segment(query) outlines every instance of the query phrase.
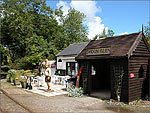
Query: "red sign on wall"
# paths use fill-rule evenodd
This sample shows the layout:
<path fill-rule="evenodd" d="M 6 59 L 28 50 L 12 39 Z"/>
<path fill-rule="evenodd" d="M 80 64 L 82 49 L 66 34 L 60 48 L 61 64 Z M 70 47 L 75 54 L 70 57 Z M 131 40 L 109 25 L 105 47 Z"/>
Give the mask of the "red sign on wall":
<path fill-rule="evenodd" d="M 134 73 L 130 73 L 130 78 L 134 78 L 135 76 L 135 74 Z"/>

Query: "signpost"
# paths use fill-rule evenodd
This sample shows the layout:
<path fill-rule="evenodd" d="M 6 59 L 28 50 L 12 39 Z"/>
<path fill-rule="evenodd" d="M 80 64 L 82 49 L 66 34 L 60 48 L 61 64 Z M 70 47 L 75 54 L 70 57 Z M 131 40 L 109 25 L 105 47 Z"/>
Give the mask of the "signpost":
<path fill-rule="evenodd" d="M 103 55 L 110 54 L 111 50 L 110 52 L 110 48 L 99 48 L 97 49 L 89 49 L 86 54 L 87 55 Z"/>

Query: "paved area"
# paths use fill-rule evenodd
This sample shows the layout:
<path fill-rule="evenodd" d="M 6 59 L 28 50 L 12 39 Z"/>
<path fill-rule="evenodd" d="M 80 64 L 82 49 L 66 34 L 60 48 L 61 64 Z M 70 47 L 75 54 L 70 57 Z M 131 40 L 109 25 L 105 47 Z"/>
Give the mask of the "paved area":
<path fill-rule="evenodd" d="M 28 91 L 42 95 L 47 96 L 52 96 L 61 95 L 68 94 L 68 93 L 65 89 L 65 85 L 60 85 L 52 84 L 51 82 L 51 89 L 55 91 L 53 92 L 48 92 L 47 90 L 47 86 L 41 87 L 36 87 L 38 86 L 32 88 L 34 89 L 30 90 L 25 89 Z"/>
<path fill-rule="evenodd" d="M 51 82 L 51 89 L 55 91 L 53 92 L 48 92 L 47 90 L 47 86 L 45 85 L 42 87 L 38 87 L 37 85 L 33 85 L 33 89 L 32 90 L 24 89 L 25 90 L 29 92 L 35 93 L 38 94 L 45 96 L 49 96 L 47 97 L 52 96 L 61 95 L 68 94 L 68 92 L 67 92 L 65 87 L 67 87 L 65 85 L 61 85 L 53 84 Z M 21 84 L 20 86 L 16 86 L 19 88 L 21 88 Z"/>

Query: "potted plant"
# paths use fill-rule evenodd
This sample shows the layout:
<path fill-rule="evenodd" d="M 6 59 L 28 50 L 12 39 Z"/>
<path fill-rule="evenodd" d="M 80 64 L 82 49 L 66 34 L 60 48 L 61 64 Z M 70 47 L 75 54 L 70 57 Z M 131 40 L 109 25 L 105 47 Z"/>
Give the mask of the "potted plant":
<path fill-rule="evenodd" d="M 16 77 L 14 79 L 16 85 L 19 85 L 20 83 L 21 76 L 24 74 L 24 70 L 16 70 Z"/>
<path fill-rule="evenodd" d="M 29 77 L 29 76 L 33 75 L 33 71 L 31 70 L 26 70 L 25 72 L 24 70 L 24 75 L 26 78 L 22 78 L 24 79 L 20 81 L 22 85 L 24 84 L 25 85 L 21 87 L 23 87 L 27 89 L 29 87 L 29 83 L 27 83 L 27 79 L 25 79 Z"/>
<path fill-rule="evenodd" d="M 22 88 L 26 88 L 26 79 L 24 78 L 23 77 L 20 81 Z"/>
<path fill-rule="evenodd" d="M 10 74 L 7 74 L 6 78 L 7 80 L 7 82 L 11 82 L 11 78 Z"/>
<path fill-rule="evenodd" d="M 9 82 L 12 82 L 13 80 L 14 85 L 16 85 L 15 82 L 16 74 L 16 70 L 11 69 L 11 70 L 8 71 L 8 76 L 7 74 L 8 78 L 7 76 Z"/>

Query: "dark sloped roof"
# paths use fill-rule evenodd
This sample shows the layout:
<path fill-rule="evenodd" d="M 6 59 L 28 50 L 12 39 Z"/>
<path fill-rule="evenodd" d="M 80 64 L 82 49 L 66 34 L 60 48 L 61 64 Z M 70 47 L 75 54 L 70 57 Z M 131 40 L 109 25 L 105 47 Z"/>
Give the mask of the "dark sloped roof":
<path fill-rule="evenodd" d="M 142 34 L 141 32 L 137 32 L 139 33 L 135 33 L 123 35 L 111 37 L 105 38 L 106 39 L 94 40 L 90 41 L 89 43 L 84 49 L 76 58 L 77 59 L 83 59 L 97 57 L 107 57 L 122 56 L 127 56 L 131 54 L 134 49 L 136 45 L 136 43 L 134 42 L 138 41 L 137 38 L 140 38 Z M 93 56 L 94 55 L 89 56 L 91 55 L 86 55 L 87 50 L 90 49 L 95 49 L 97 48 L 109 48 L 111 49 L 111 53 L 107 55 L 95 55 Z"/>
<path fill-rule="evenodd" d="M 73 55 L 77 55 L 84 49 L 88 42 L 81 42 L 83 43 L 78 43 L 72 44 L 70 45 L 58 54 L 55 56 L 64 56 Z"/>

